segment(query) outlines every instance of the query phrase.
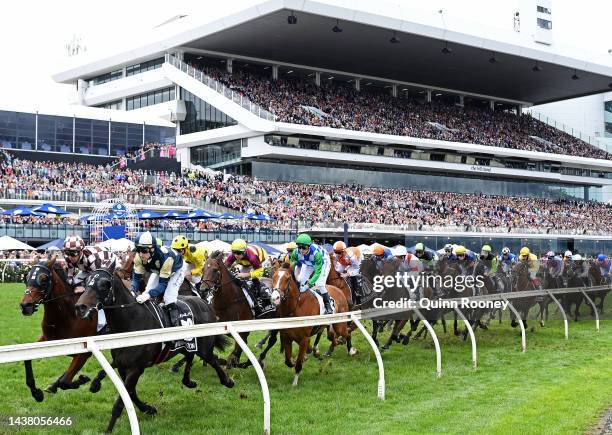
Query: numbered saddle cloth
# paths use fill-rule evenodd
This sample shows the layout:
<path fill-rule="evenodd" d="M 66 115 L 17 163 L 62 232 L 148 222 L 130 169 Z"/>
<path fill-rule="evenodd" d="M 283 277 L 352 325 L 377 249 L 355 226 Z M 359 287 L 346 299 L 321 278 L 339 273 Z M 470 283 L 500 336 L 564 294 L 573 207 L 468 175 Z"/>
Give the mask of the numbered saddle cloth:
<path fill-rule="evenodd" d="M 309 289 L 310 292 L 316 297 L 319 304 L 320 312 L 319 314 L 322 315 L 325 313 L 325 308 L 322 296 L 315 290 L 313 289 Z M 334 314 L 337 312 L 336 306 L 336 302 L 335 301 L 331 295 L 329 295 L 330 301 L 330 305 Z"/>

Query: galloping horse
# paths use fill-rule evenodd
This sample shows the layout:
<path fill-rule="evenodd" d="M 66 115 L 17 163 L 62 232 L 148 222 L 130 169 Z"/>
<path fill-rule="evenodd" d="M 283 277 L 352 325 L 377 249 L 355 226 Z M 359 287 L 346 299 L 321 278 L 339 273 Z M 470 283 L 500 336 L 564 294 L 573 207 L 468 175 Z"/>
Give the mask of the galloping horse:
<path fill-rule="evenodd" d="M 91 318 L 99 308 L 105 308 L 106 318 L 113 332 L 126 332 L 160 328 L 160 315 L 151 302 L 138 304 L 133 293 L 127 289 L 119 274 L 111 269 L 97 269 L 87 281 L 85 291 L 77 302 L 75 309 L 80 318 Z M 113 358 L 113 366 L 117 368 L 130 397 L 141 412 L 152 415 L 157 412 L 156 408 L 141 401 L 137 395 L 136 386 L 140 377 L 146 368 L 168 360 L 179 353 L 184 354 L 187 360 L 183 377 L 183 384 L 188 388 L 194 388 L 198 385 L 189 378 L 194 355 L 184 349 L 169 351 L 162 342 L 111 350 Z M 221 367 L 218 359 L 214 352 L 215 347 L 222 350 L 227 342 L 224 336 L 198 337 L 196 354 L 215 369 L 222 385 L 233 388 L 234 382 Z M 203 300 L 196 296 L 179 297 L 177 304 L 181 302 L 188 306 L 192 313 L 194 324 L 198 324 L 215 322 L 215 317 L 210 308 Z M 106 432 L 111 432 L 124 407 L 122 399 L 118 397 L 112 409 L 112 414 Z"/>
<path fill-rule="evenodd" d="M 280 269 L 276 271 L 272 279 L 273 292 L 272 297 L 273 303 L 278 306 L 280 317 L 295 317 L 320 315 L 320 306 L 318 300 L 310 291 L 300 292 L 299 286 L 289 265 L 285 264 Z M 289 367 L 295 367 L 295 374 L 293 386 L 297 386 L 299 377 L 311 337 L 319 331 L 320 326 L 306 327 L 286 329 L 281 331 L 281 338 L 285 355 L 285 364 Z M 344 337 L 349 355 L 354 355 L 357 351 L 352 346 L 351 335 L 347 323 L 334 323 L 328 331 L 328 338 L 332 344 L 325 355 L 330 357 L 337 343 L 337 335 Z M 348 312 L 348 303 L 342 292 L 336 287 L 327 285 L 327 290 L 336 303 L 336 312 Z M 298 343 L 299 347 L 297 359 L 294 365 L 292 358 L 292 342 Z"/>
<path fill-rule="evenodd" d="M 222 321 L 250 320 L 255 317 L 241 287 L 240 282 L 236 277 L 232 275 L 226 266 L 223 261 L 223 256 L 221 251 L 214 251 L 205 262 L 201 284 L 201 288 L 212 293 L 212 307 L 218 319 Z M 240 346 L 236 343 L 234 348 L 227 360 L 227 367 L 238 366 L 243 368 L 250 366 L 250 361 L 243 364 L 239 363 L 242 352 Z M 259 358 L 260 365 L 262 365 L 268 351 L 277 342 L 277 335 L 271 332 L 269 341 L 266 348 L 261 354 Z M 246 344 L 250 332 L 239 333 Z M 269 318 L 275 317 L 275 313 L 271 313 L 265 316 Z"/>
<path fill-rule="evenodd" d="M 511 287 L 513 292 L 518 292 L 534 290 L 534 287 L 530 277 L 529 265 L 525 262 L 519 262 L 514 268 L 512 274 L 512 285 Z M 526 329 L 527 327 L 527 319 L 530 309 L 537 303 L 535 297 L 527 297 L 525 298 L 517 299 L 513 304 L 520 315 Z M 511 320 L 512 318 L 511 326 L 515 328 L 518 324 L 513 313 L 511 313 Z"/>
<path fill-rule="evenodd" d="M 331 264 L 330 271 L 326 280 L 326 284 L 331 285 L 336 287 L 342 291 L 349 305 L 350 310 L 354 306 L 355 302 L 352 297 L 351 289 L 346 280 L 340 274 L 336 269 L 334 265 L 336 261 L 334 257 L 329 253 Z"/>
<path fill-rule="evenodd" d="M 41 262 L 33 266 L 27 276 L 25 293 L 21 301 L 22 315 L 29 316 L 34 313 L 39 305 L 44 305 L 44 314 L 42 322 L 42 335 L 38 338 L 38 342 L 96 335 L 97 319 L 96 315 L 91 319 L 83 320 L 76 316 L 74 309 L 76 300 L 78 296 L 73 293 L 73 289 L 68 283 L 64 271 L 56 262 L 56 256 L 46 262 Z M 74 355 L 68 369 L 52 384 L 44 390 L 50 393 L 54 393 L 59 389 L 77 389 L 90 380 L 86 375 L 80 375 L 77 380 L 73 381 L 74 377 L 92 354 L 87 353 Z M 41 402 L 44 398 L 43 392 L 36 387 L 31 361 L 24 361 L 26 376 L 26 383 L 36 401 Z"/>
<path fill-rule="evenodd" d="M 589 267 L 589 275 L 591 282 L 593 286 L 599 286 L 609 284 L 609 281 L 601 274 L 601 269 L 597 263 L 591 260 Z M 590 295 L 597 308 L 599 308 L 601 314 L 603 314 L 604 301 L 606 296 L 610 291 L 610 289 L 606 289 L 604 290 L 591 292 Z M 591 306 L 591 314 L 594 315 L 593 310 Z M 595 303 L 597 299 L 599 299 L 599 303 Z"/>

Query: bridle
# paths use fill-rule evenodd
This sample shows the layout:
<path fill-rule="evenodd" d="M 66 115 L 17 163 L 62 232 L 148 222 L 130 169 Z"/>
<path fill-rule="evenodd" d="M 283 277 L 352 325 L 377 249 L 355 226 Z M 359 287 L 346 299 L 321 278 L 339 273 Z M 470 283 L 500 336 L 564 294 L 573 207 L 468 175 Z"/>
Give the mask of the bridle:
<path fill-rule="evenodd" d="M 41 291 L 43 296 L 38 302 L 32 302 L 35 311 L 37 310 L 38 306 L 59 300 L 69 296 L 73 296 L 74 292 L 68 293 L 64 293 L 54 297 L 50 297 L 53 285 L 52 282 L 52 276 L 53 272 L 45 263 L 36 264 L 30 271 L 26 282 L 27 286 L 23 296 L 32 296 L 33 293 L 29 287 L 35 287 Z M 49 278 L 47 282 L 42 283 L 39 277 L 39 271 L 46 272 Z M 36 277 L 32 276 L 36 273 Z"/>
<path fill-rule="evenodd" d="M 113 305 L 116 299 L 113 275 L 111 272 L 105 269 L 96 269 L 87 279 L 86 288 L 93 287 L 95 282 L 99 279 L 101 274 L 107 276 L 110 283 L 110 288 L 104 297 L 100 300 L 100 293 L 97 286 L 94 288 L 98 301 L 92 308 L 98 311 L 102 310 L 119 309 L 131 306 L 139 303 L 135 301 L 125 304 L 121 304 Z M 136 296 L 130 292 L 134 297 Z"/>
<path fill-rule="evenodd" d="M 281 294 L 280 287 L 274 287 L 271 291 L 276 291 L 280 297 L 280 303 L 286 302 L 292 299 L 291 294 L 290 296 L 291 291 L 290 286 L 293 276 L 289 270 L 290 277 L 286 281 L 286 285 Z M 292 315 L 296 311 L 299 306 L 300 301 L 301 297 L 301 293 L 298 288 L 298 295 L 296 304 L 294 309 L 287 315 Z"/>
<path fill-rule="evenodd" d="M 219 278 L 211 279 L 202 279 L 201 282 L 205 287 L 209 291 L 214 295 L 218 293 L 222 288 L 226 284 L 230 284 L 235 282 L 236 278 L 228 270 L 229 279 L 223 281 L 221 278 L 222 274 L 221 271 L 225 266 L 219 258 L 208 258 L 215 262 L 217 266 L 217 270 L 219 273 Z"/>

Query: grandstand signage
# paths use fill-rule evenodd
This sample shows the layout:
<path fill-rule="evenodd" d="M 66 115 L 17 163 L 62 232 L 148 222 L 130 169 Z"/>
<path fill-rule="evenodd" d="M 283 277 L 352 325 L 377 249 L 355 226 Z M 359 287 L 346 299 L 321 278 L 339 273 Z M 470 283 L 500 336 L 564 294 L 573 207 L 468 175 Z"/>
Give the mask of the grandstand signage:
<path fill-rule="evenodd" d="M 487 166 L 472 165 L 471 167 L 470 165 L 470 170 L 476 172 L 481 172 L 490 173 L 492 172 L 492 168 Z"/>

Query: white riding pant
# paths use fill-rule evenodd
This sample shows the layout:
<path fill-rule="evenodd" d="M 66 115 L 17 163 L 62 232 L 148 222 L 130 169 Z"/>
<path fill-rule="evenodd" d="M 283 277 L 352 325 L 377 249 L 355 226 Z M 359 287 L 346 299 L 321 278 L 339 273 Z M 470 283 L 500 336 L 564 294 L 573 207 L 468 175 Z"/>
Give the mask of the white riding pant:
<path fill-rule="evenodd" d="M 326 284 L 327 278 L 329 274 L 331 267 L 331 262 L 324 262 L 322 266 L 321 274 L 313 287 L 320 295 L 327 293 Z M 297 280 L 301 285 L 306 283 L 314 272 L 314 266 L 302 265 L 298 268 L 297 266 L 295 269 L 295 275 Z"/>
<path fill-rule="evenodd" d="M 177 300 L 179 289 L 184 280 L 185 274 L 185 268 L 182 268 L 173 274 L 170 278 L 168 282 L 167 286 L 163 295 L 164 304 L 168 305 L 176 302 Z M 149 292 L 149 291 L 157 286 L 159 282 L 159 274 L 155 273 L 151 273 L 148 281 L 146 287 L 145 292 Z"/>

